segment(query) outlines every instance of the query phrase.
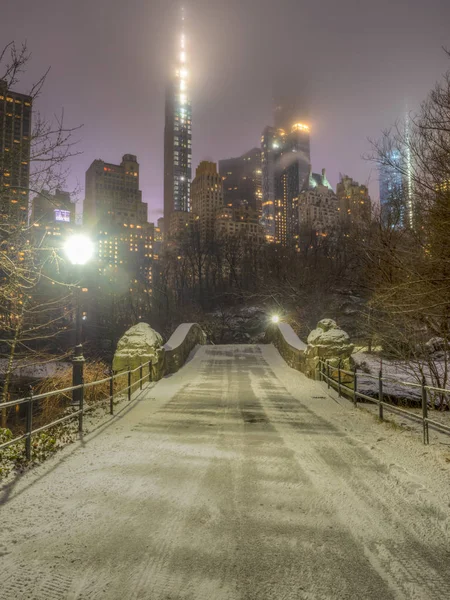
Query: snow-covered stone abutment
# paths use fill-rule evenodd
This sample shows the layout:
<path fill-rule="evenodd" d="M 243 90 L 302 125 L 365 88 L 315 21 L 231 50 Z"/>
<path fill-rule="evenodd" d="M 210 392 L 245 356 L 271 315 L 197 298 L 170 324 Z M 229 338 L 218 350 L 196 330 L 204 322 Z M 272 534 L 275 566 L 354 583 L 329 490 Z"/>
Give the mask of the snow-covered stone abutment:
<path fill-rule="evenodd" d="M 147 368 L 148 363 L 152 362 L 152 380 L 156 381 L 168 374 L 174 373 L 183 366 L 189 355 L 196 345 L 202 345 L 206 343 L 206 336 L 199 325 L 193 323 L 180 325 L 176 330 L 167 343 L 163 345 L 163 337 L 146 323 L 140 323 L 129 329 L 119 341 L 113 362 L 113 370 L 118 373 L 133 370 L 142 365 Z M 137 380 L 140 373 L 136 373 L 132 381 Z"/>
<path fill-rule="evenodd" d="M 332 367 L 340 365 L 345 369 L 350 368 L 350 357 L 355 347 L 350 343 L 349 337 L 332 319 L 323 319 L 309 335 L 307 344 L 301 341 L 290 326 L 285 323 L 273 324 L 267 329 L 265 341 L 274 345 L 289 366 L 302 372 L 312 379 L 316 379 L 318 375 L 319 363 L 321 359 L 329 362 Z"/>

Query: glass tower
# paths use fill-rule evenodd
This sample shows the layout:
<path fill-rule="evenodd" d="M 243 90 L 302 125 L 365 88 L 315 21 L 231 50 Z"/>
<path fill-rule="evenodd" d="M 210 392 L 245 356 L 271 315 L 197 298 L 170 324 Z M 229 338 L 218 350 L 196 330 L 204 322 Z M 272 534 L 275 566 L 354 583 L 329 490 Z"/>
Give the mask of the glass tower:
<path fill-rule="evenodd" d="M 184 30 L 184 13 L 182 13 L 182 29 L 178 43 L 176 63 L 167 86 L 165 112 L 164 166 L 164 221 L 166 232 L 168 231 L 171 214 L 176 211 L 190 211 L 190 186 L 192 174 L 191 168 L 192 146 L 192 112 L 189 85 L 190 78 L 186 36 Z"/>

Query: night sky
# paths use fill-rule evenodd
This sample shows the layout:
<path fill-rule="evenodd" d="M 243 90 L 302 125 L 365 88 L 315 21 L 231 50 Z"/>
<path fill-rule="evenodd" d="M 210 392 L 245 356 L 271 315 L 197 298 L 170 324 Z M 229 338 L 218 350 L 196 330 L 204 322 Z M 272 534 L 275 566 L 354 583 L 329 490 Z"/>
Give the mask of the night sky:
<path fill-rule="evenodd" d="M 377 170 L 360 157 L 371 150 L 367 138 L 379 136 L 381 130 L 392 124 L 407 108 L 417 109 L 431 87 L 450 66 L 442 47 L 450 48 L 450 1 L 444 0 L 320 0 L 310 3 L 294 0 L 186 0 L 187 32 L 191 55 L 193 119 L 193 168 L 203 159 L 217 160 L 240 154 L 259 144 L 263 127 L 272 123 L 272 99 L 276 90 L 304 98 L 309 102 L 313 170 L 326 167 L 331 184 L 335 185 L 341 171 L 369 185 L 374 198 L 378 197 Z M 32 64 L 15 90 L 26 92 L 31 81 L 51 66 L 49 77 L 38 104 L 40 111 L 50 116 L 64 107 L 67 125 L 85 125 L 79 133 L 81 155 L 73 159 L 69 188 L 79 183 L 84 187 L 84 172 L 96 157 L 117 164 L 125 153 L 137 154 L 141 167 L 141 187 L 152 221 L 162 213 L 163 187 L 164 82 L 172 67 L 178 24 L 176 20 L 179 2 L 168 0 L 3 0 L 0 15 L 0 45 L 15 40 L 19 44 L 26 39 L 33 54 Z"/>

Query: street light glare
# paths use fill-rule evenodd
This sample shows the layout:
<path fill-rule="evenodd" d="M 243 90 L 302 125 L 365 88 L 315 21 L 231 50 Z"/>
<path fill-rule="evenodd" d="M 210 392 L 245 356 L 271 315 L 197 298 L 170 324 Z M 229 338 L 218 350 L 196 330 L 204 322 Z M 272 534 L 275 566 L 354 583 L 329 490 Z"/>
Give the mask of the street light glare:
<path fill-rule="evenodd" d="M 85 234 L 77 234 L 70 237 L 64 244 L 64 252 L 70 262 L 74 265 L 84 265 L 94 256 L 94 244 Z"/>
<path fill-rule="evenodd" d="M 280 322 L 280 317 L 278 315 L 274 315 L 271 317 L 272 323 L 276 324 Z"/>

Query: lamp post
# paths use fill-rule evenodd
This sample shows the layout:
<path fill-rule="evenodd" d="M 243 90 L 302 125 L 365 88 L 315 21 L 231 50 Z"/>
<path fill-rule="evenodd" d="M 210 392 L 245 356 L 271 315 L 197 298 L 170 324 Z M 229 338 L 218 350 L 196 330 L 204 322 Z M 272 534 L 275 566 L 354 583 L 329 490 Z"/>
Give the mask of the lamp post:
<path fill-rule="evenodd" d="M 82 334 L 81 295 L 81 289 L 79 285 L 76 286 L 76 334 L 74 354 L 72 361 L 73 368 L 72 377 L 72 383 L 73 387 L 82 385 L 84 380 L 84 367 L 85 359 L 83 355 Z M 77 234 L 69 237 L 64 245 L 64 251 L 69 261 L 77 270 L 88 262 L 92 257 L 94 253 L 94 246 L 92 242 L 86 235 L 81 234 Z M 83 387 L 72 391 L 72 403 L 79 405 L 81 409 L 83 405 Z"/>
<path fill-rule="evenodd" d="M 278 324 L 280 322 L 280 318 L 278 314 L 277 316 L 276 314 L 271 317 L 271 322 L 274 324 Z"/>

